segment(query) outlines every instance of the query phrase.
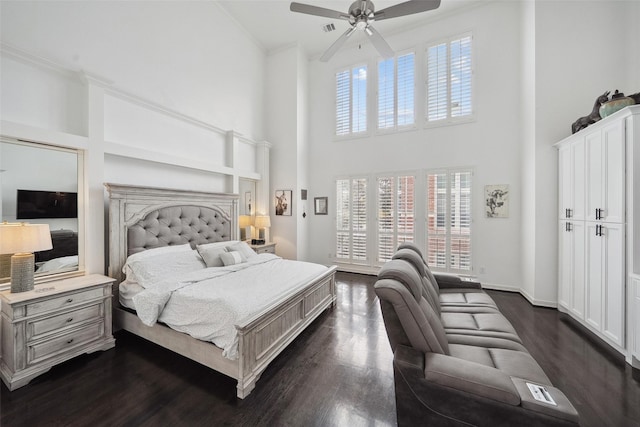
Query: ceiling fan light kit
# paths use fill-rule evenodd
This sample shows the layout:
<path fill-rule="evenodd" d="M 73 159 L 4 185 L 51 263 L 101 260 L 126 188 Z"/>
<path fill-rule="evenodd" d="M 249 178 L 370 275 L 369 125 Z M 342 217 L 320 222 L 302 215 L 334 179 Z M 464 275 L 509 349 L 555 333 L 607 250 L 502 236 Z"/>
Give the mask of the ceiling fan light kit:
<path fill-rule="evenodd" d="M 356 30 L 361 30 L 365 33 L 381 56 L 385 58 L 393 57 L 393 50 L 379 33 L 371 26 L 371 22 L 419 13 L 435 9 L 440 6 L 440 0 L 411 0 L 391 6 L 376 12 L 373 2 L 369 0 L 357 0 L 349 6 L 348 14 L 334 10 L 296 2 L 291 2 L 290 11 L 348 21 L 351 27 L 338 38 L 321 57 L 320 61 L 327 62 Z"/>

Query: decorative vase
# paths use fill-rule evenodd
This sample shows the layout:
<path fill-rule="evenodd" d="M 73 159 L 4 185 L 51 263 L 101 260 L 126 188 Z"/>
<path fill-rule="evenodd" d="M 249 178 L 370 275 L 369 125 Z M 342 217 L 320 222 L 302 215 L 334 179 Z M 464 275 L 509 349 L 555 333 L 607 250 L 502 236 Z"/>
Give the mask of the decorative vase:
<path fill-rule="evenodd" d="M 627 106 L 636 104 L 635 103 L 634 99 L 624 96 L 625 95 L 617 90 L 612 96 L 610 101 L 604 103 L 600 106 L 599 111 L 601 118 L 604 118 L 614 113 Z"/>

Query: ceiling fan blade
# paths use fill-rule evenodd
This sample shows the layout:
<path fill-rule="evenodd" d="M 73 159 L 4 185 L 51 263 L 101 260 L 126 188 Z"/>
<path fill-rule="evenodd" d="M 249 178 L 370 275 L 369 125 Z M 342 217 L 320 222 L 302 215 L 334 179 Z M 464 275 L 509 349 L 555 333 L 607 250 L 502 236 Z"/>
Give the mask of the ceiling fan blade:
<path fill-rule="evenodd" d="M 342 19 L 349 20 L 349 15 L 342 12 L 336 11 L 331 9 L 323 8 L 311 5 L 294 2 L 290 3 L 290 11 L 319 16 L 337 19 Z"/>
<path fill-rule="evenodd" d="M 383 58 L 387 59 L 394 56 L 394 52 L 387 42 L 384 39 L 372 26 L 368 25 L 365 29 L 365 32 L 369 38 L 376 49 L 380 54 Z"/>
<path fill-rule="evenodd" d="M 355 32 L 356 28 L 355 26 L 352 26 L 335 41 L 320 58 L 320 62 L 326 62 L 335 54 L 351 35 Z"/>
<path fill-rule="evenodd" d="M 376 21 L 419 13 L 435 9 L 439 7 L 441 2 L 440 0 L 411 0 L 381 10 L 374 13 L 374 18 Z"/>

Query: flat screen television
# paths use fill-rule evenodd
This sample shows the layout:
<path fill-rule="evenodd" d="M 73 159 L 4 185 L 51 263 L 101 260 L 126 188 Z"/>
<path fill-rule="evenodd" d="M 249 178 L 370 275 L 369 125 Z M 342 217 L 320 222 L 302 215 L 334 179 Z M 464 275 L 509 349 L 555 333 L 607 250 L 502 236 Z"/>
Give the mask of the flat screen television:
<path fill-rule="evenodd" d="M 59 218 L 77 218 L 77 193 L 73 192 L 64 192 L 42 191 L 17 189 L 17 208 L 16 219 L 36 219 Z"/>

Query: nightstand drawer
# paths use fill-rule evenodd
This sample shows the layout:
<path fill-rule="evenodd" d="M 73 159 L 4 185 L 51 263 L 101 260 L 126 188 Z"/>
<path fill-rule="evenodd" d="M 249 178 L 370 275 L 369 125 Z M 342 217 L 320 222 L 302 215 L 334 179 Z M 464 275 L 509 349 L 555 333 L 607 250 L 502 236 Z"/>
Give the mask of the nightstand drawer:
<path fill-rule="evenodd" d="M 258 254 L 265 253 L 270 253 L 275 254 L 275 247 L 273 246 L 268 246 L 270 247 L 259 248 L 261 249 L 256 249 L 256 253 Z"/>
<path fill-rule="evenodd" d="M 63 296 L 42 301 L 36 303 L 28 304 L 26 307 L 26 315 L 28 316 L 46 312 L 90 300 L 102 297 L 104 294 L 103 288 L 96 288 Z"/>
<path fill-rule="evenodd" d="M 73 331 L 50 340 L 28 345 L 27 364 L 36 363 L 43 359 L 60 354 L 93 340 L 98 339 L 104 335 L 104 323 L 101 321 Z"/>
<path fill-rule="evenodd" d="M 27 323 L 27 340 L 37 339 L 40 335 L 84 322 L 103 317 L 104 305 L 102 303 L 72 311 L 67 312 L 54 316 Z"/>
<path fill-rule="evenodd" d="M 258 244 L 250 245 L 253 250 L 258 254 L 267 253 L 275 254 L 276 252 L 276 243 L 274 242 L 270 242 L 272 243 Z"/>

